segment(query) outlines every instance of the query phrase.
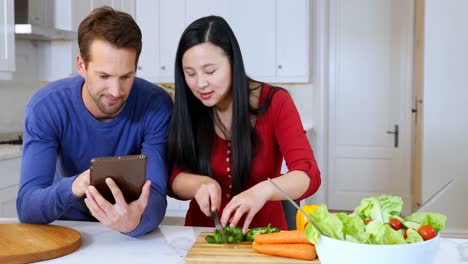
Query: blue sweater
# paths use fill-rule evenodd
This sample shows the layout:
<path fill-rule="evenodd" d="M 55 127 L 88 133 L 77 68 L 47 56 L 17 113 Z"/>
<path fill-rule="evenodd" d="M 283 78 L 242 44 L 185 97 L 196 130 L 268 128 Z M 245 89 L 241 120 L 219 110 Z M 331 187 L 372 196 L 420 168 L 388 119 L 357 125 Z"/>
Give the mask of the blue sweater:
<path fill-rule="evenodd" d="M 136 78 L 124 108 L 120 114 L 109 122 L 98 121 L 87 111 L 81 97 L 81 88 L 85 79 L 78 77 L 72 77 L 48 84 L 34 94 L 26 108 L 24 131 L 24 141 L 20 185 L 17 201 L 17 212 L 21 222 L 36 223 L 49 223 L 58 219 L 69 220 L 96 221 L 91 215 L 84 202 L 84 197 L 77 197 L 72 192 L 72 184 L 76 177 L 90 167 L 90 160 L 95 157 L 140 154 L 144 154 L 148 156 L 147 177 L 152 182 L 149 201 L 138 227 L 127 235 L 137 237 L 155 229 L 163 219 L 167 205 L 166 197 L 167 183 L 167 167 L 165 155 L 166 140 L 172 111 L 172 100 L 163 89 L 141 79 Z"/>

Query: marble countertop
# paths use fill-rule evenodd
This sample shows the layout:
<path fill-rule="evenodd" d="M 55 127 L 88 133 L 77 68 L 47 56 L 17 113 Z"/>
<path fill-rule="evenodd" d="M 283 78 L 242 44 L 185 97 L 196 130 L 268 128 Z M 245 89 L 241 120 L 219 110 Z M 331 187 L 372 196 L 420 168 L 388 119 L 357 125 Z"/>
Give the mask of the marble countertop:
<path fill-rule="evenodd" d="M 52 224 L 69 227 L 79 231 L 82 237 L 82 245 L 78 250 L 68 255 L 42 263 L 184 263 L 184 259 L 200 232 L 211 232 L 213 228 L 188 227 L 178 226 L 161 226 L 156 230 L 151 233 L 139 238 L 133 238 L 123 235 L 100 224 L 95 222 L 56 221 Z M 441 241 L 435 263 L 468 263 L 468 239 L 441 238 Z M 17 219 L 0 218 L 0 223 L 16 223 Z"/>
<path fill-rule="evenodd" d="M 21 157 L 22 150 L 22 146 L 20 145 L 0 144 L 0 160 L 16 158 Z"/>

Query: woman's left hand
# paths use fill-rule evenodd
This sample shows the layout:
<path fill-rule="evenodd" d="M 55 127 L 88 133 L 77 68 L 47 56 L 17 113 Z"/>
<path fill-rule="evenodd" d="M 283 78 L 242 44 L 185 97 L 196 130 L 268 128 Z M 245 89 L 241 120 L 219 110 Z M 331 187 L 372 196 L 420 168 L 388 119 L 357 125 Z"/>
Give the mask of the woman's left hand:
<path fill-rule="evenodd" d="M 248 229 L 250 224 L 253 218 L 257 213 L 264 205 L 268 200 L 267 194 L 261 191 L 258 185 L 256 185 L 251 188 L 245 191 L 240 193 L 232 198 L 230 202 L 226 205 L 224 209 L 220 220 L 223 226 L 226 226 L 229 221 L 231 227 L 236 227 L 238 223 L 242 217 L 242 216 L 246 214 L 244 222 L 243 229 L 244 234 Z"/>

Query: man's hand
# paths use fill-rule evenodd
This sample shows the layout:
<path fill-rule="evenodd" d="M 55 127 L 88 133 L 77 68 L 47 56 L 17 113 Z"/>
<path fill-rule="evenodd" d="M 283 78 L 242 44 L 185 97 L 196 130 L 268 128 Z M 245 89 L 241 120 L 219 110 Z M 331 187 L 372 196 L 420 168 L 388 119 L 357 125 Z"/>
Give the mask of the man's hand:
<path fill-rule="evenodd" d="M 109 187 L 115 199 L 116 203 L 112 204 L 105 199 L 97 190 L 94 186 L 89 186 L 86 192 L 86 197 L 84 200 L 92 215 L 99 221 L 106 226 L 123 233 L 127 233 L 133 231 L 140 223 L 141 217 L 148 203 L 151 183 L 148 179 L 142 188 L 142 192 L 139 199 L 128 204 L 126 202 L 121 191 L 111 178 L 107 178 L 106 183 Z"/>
<path fill-rule="evenodd" d="M 72 191 L 75 196 L 80 197 L 84 195 L 90 184 L 90 168 L 82 173 L 73 181 L 72 186 Z"/>

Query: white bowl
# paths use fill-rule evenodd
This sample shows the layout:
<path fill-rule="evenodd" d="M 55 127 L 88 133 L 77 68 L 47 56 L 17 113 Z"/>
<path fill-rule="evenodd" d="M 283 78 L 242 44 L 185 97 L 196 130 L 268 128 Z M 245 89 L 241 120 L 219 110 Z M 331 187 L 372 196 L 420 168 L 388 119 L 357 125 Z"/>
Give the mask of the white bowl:
<path fill-rule="evenodd" d="M 409 244 L 389 245 L 382 245 L 362 244 L 339 240 L 321 236 L 316 246 L 317 253 L 321 264 L 363 264 L 367 263 L 390 264 L 410 264 L 421 263 L 428 264 L 433 263 L 439 246 L 440 237 L 438 235 L 432 239 L 422 242 Z"/>

